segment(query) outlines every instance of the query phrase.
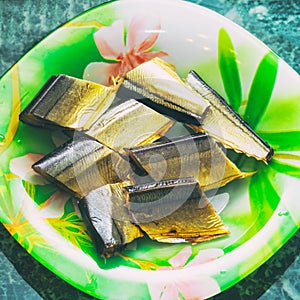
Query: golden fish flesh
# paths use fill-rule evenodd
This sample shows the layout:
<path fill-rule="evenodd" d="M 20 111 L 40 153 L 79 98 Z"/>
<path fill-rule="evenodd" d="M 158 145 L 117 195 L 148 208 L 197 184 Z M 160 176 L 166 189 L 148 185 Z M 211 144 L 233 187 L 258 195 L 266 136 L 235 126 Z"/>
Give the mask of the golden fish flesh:
<path fill-rule="evenodd" d="M 128 193 L 127 199 L 130 213 L 134 222 L 152 239 L 162 242 L 171 243 L 186 242 L 195 243 L 212 239 L 229 234 L 229 230 L 225 227 L 221 219 L 217 214 L 200 188 L 198 182 L 191 178 L 183 178 L 181 179 L 169 180 L 124 187 Z"/>
<path fill-rule="evenodd" d="M 174 141 L 159 142 L 148 145 L 127 149 L 130 157 L 133 170 L 143 170 L 132 178 L 138 183 L 149 181 L 149 176 L 155 181 L 188 177 L 192 176 L 199 182 L 201 189 L 206 190 L 217 188 L 223 186 L 234 179 L 243 178 L 252 175 L 252 173 L 245 173 L 240 171 L 233 162 L 229 160 L 221 149 L 214 140 L 204 133 L 200 133 L 196 135 L 183 137 L 172 140 Z M 142 172 L 144 169 L 145 173 Z"/>
<path fill-rule="evenodd" d="M 231 107 L 226 102 L 220 95 L 206 84 L 199 76 L 196 72 L 192 71 L 188 74 L 186 81 L 191 87 L 210 103 L 211 107 L 210 111 L 202 118 L 201 125 L 200 127 L 196 125 L 190 125 L 197 132 L 204 130 L 210 135 L 220 142 L 225 146 L 234 150 L 256 158 L 256 159 L 268 162 L 271 158 L 273 154 L 273 149 L 254 132 Z"/>
<path fill-rule="evenodd" d="M 204 98 L 187 86 L 185 84 L 176 73 L 171 66 L 159 58 L 155 58 L 150 61 L 144 63 L 140 65 L 126 74 L 125 79 L 118 93 L 122 96 L 123 87 L 133 92 L 133 98 L 162 113 L 168 115 L 177 120 L 183 122 L 195 124 L 199 124 L 202 118 L 207 112 L 210 105 Z"/>
<path fill-rule="evenodd" d="M 20 120 L 28 124 L 52 129 L 50 128 L 62 127 L 67 129 L 84 130 L 88 129 L 93 122 L 102 114 L 106 111 L 113 101 L 119 86 L 106 87 L 102 85 L 87 81 L 64 75 L 59 75 L 51 77 L 29 105 L 25 109 L 20 116 Z"/>
<path fill-rule="evenodd" d="M 33 165 L 34 170 L 49 180 L 65 190 L 70 191 L 78 197 L 83 197 L 93 190 L 106 184 L 119 182 L 124 180 L 129 172 L 126 168 L 126 163 L 119 155 L 99 142 L 85 135 L 81 135 L 65 143 Z"/>
<path fill-rule="evenodd" d="M 92 191 L 86 196 L 78 201 L 78 205 L 88 230 L 99 254 L 109 257 L 110 256 L 117 251 L 121 250 L 127 244 L 138 238 L 143 236 L 143 234 L 139 228 L 130 222 L 129 213 L 126 204 L 126 199 L 123 190 L 123 184 L 117 182 L 116 184 L 106 185 Z"/>
<path fill-rule="evenodd" d="M 88 135 L 93 137 L 108 147 L 118 152 L 123 152 L 123 147 L 132 147 L 149 143 L 163 136 L 174 123 L 175 122 L 139 102 L 135 100 L 131 99 L 111 109 L 101 116 L 91 127 L 86 133 Z"/>

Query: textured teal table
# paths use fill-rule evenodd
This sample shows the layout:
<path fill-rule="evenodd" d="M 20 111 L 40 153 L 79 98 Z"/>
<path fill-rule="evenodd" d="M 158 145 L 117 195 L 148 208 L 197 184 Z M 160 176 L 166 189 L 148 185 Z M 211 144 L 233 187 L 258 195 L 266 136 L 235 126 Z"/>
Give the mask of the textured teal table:
<path fill-rule="evenodd" d="M 50 0 L 37 1 L 0 0 L 0 76 L 16 61 L 41 39 L 58 26 L 78 14 L 94 6 L 107 1 L 85 0 L 68 0 L 64 1 Z M 296 0 L 205 0 L 201 1 L 192 1 L 216 11 L 242 26 L 264 42 L 299 73 L 300 69 L 300 2 Z M 0 224 L 0 300 L 26 299 L 30 300 L 41 299 L 94 299 L 84 294 L 58 278 L 28 255 L 7 232 Z M 271 259 L 252 274 L 238 284 L 213 299 L 258 299 L 262 300 L 277 299 L 300 299 L 300 231 L 278 252 Z"/>

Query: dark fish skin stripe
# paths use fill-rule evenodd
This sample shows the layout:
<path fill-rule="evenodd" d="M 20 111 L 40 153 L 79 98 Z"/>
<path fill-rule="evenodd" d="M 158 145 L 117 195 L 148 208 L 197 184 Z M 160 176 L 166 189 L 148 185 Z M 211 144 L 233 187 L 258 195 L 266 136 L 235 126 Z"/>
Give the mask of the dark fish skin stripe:
<path fill-rule="evenodd" d="M 23 120 L 26 119 L 28 114 L 36 108 L 40 103 L 43 98 L 56 82 L 58 80 L 58 76 L 52 76 L 43 86 L 39 91 L 37 95 L 34 98 L 26 107 L 20 115 L 19 117 L 21 121 L 25 121 Z"/>
<path fill-rule="evenodd" d="M 136 100 L 141 102 L 161 113 L 165 114 L 176 120 L 187 123 L 195 124 L 199 125 L 204 116 L 210 111 L 209 102 L 183 82 L 176 72 L 174 67 L 159 58 L 155 58 L 150 61 L 144 63 L 127 73 L 122 84 L 124 87 L 136 93 Z"/>
<path fill-rule="evenodd" d="M 34 109 L 34 113 L 38 116 L 44 119 L 60 100 L 68 90 L 72 87 L 75 82 L 75 80 L 71 78 L 69 78 L 63 75 L 58 75 L 56 80 L 51 89 L 48 90 L 48 91 L 40 101 L 41 101 L 39 105 Z"/>
<path fill-rule="evenodd" d="M 165 188 L 171 188 L 175 186 L 182 185 L 191 185 L 189 184 L 196 185 L 197 181 L 192 177 L 188 177 L 186 178 L 174 179 L 164 180 L 164 181 L 148 183 L 135 185 L 123 187 L 128 191 L 126 192 L 131 193 L 141 192 L 145 191 L 158 189 Z"/>
<path fill-rule="evenodd" d="M 44 157 L 33 165 L 33 169 L 51 170 L 51 175 L 55 177 L 61 173 L 71 164 L 73 164 L 92 153 L 103 147 L 104 147 L 101 143 L 88 136 L 81 135 L 74 140 L 72 139 L 57 148 L 52 152 Z M 68 165 L 64 165 L 67 163 L 68 161 Z"/>
<path fill-rule="evenodd" d="M 163 156 L 163 161 L 167 162 L 167 169 L 164 175 L 169 175 L 163 179 L 181 177 L 172 173 L 171 177 L 169 168 L 173 169 L 171 160 L 176 160 L 181 167 L 175 168 L 179 174 L 182 166 L 188 167 L 191 165 L 188 163 L 193 161 L 191 157 L 194 157 L 194 164 L 197 164 L 200 159 L 200 153 L 202 153 L 202 160 L 205 159 L 203 155 L 211 151 L 212 144 L 211 143 L 211 138 L 204 133 L 200 133 L 195 135 L 179 137 L 170 141 L 164 141 L 142 146 L 126 149 L 129 155 L 131 167 L 133 171 L 141 177 L 134 178 L 136 183 L 155 181 L 154 179 L 151 180 L 151 175 L 147 173 L 148 168 L 153 164 L 159 163 Z M 195 173 L 191 173 L 184 175 L 189 176 Z M 178 160 L 181 157 L 183 161 Z M 158 179 L 155 176 L 153 178 Z M 150 159 L 151 163 L 149 164 Z M 190 159 L 186 158 L 190 157 Z"/>
<path fill-rule="evenodd" d="M 68 75 L 61 74 L 56 77 L 50 78 L 28 106 L 24 110 L 20 116 L 20 120 L 31 125 L 51 129 L 59 129 L 83 131 L 87 130 L 99 116 L 106 111 L 114 99 L 118 86 L 108 87 L 92 82 L 76 78 Z"/>
<path fill-rule="evenodd" d="M 74 81 L 69 78 L 63 75 L 56 76 L 52 76 L 46 83 L 31 102 L 24 110 L 20 115 L 20 121 L 27 122 L 31 123 L 32 118 L 36 119 L 41 118 L 45 118 L 51 110 L 71 86 L 73 85 Z M 59 88 L 56 86 L 59 85 Z M 59 83 L 63 82 L 63 84 Z M 52 90 L 55 89 L 55 91 Z"/>
<path fill-rule="evenodd" d="M 140 163 L 132 153 L 129 149 L 128 151 L 129 157 L 129 162 L 132 169 L 134 175 L 132 176 L 137 176 L 141 177 L 150 176 Z M 153 181 L 153 180 L 154 179 L 150 180 Z"/>
<path fill-rule="evenodd" d="M 159 224 L 160 220 L 163 221 L 165 216 L 169 216 L 174 212 L 183 208 L 185 204 L 192 204 L 197 209 L 204 199 L 205 196 L 200 188 L 199 183 L 191 177 L 187 178 L 172 180 L 168 180 L 141 185 L 125 189 L 128 193 L 128 202 L 129 210 L 132 215 L 133 222 L 138 224 L 143 223 L 152 222 Z M 185 223 L 185 216 L 183 215 L 180 219 Z M 170 220 L 169 225 L 172 226 L 172 221 L 177 221 L 176 220 Z"/>
<path fill-rule="evenodd" d="M 118 92 L 117 96 L 125 100 L 134 99 L 138 101 L 152 109 L 162 114 L 180 122 L 187 123 L 200 126 L 200 117 L 194 116 L 192 113 L 188 114 L 171 108 L 151 100 L 151 95 L 145 95 L 137 91 L 142 89 L 142 87 L 138 87 L 132 84 L 129 80 L 125 80 L 123 84 L 120 88 Z M 160 95 L 153 95 L 159 99 Z M 182 110 L 182 107 L 177 106 Z M 171 105 L 175 106 L 174 104 Z"/>
<path fill-rule="evenodd" d="M 88 229 L 100 255 L 109 256 L 122 249 L 127 244 L 144 235 L 136 224 L 132 224 L 131 217 L 126 204 L 126 195 L 124 192 L 122 184 L 118 183 L 116 184 L 109 184 L 93 190 L 84 197 L 78 200 L 78 204 Z"/>
<path fill-rule="evenodd" d="M 114 163 L 119 164 L 123 159 L 116 153 L 91 137 L 82 134 L 74 140 L 70 140 L 34 164 L 33 169 L 40 174 L 63 189 L 70 192 L 74 195 L 80 198 L 85 196 L 93 190 L 109 183 L 120 182 L 120 174 L 116 171 Z M 125 176 L 125 172 L 127 175 L 127 169 L 125 168 L 121 176 Z"/>
<path fill-rule="evenodd" d="M 158 151 L 159 154 L 162 149 L 169 147 L 168 148 L 170 149 L 176 147 L 176 148 L 181 146 L 182 148 L 190 143 L 194 145 L 196 144 L 200 151 L 208 151 L 211 149 L 210 138 L 204 133 L 199 133 L 201 134 L 190 135 L 192 136 L 180 137 L 176 138 L 171 141 L 161 142 L 159 142 L 143 146 L 133 148 L 129 149 L 132 153 L 137 154 L 149 151 L 153 152 Z M 178 155 L 178 152 L 176 151 L 175 155 Z"/>
<path fill-rule="evenodd" d="M 108 226 L 101 218 L 104 216 L 99 215 L 99 212 L 93 208 L 92 199 L 89 199 L 89 196 L 78 201 L 78 206 L 82 215 L 84 221 L 90 234 L 99 255 L 109 256 L 122 247 L 121 238 L 117 228 L 111 218 L 111 222 L 110 227 L 111 225 L 112 234 L 110 237 L 106 232 Z M 107 216 L 104 217 L 107 219 Z"/>
<path fill-rule="evenodd" d="M 265 141 L 243 120 L 239 114 L 232 109 L 230 105 L 226 102 L 224 98 L 208 85 L 194 70 L 189 71 L 189 76 L 191 76 L 197 81 L 207 90 L 215 97 L 219 100 L 223 107 L 228 110 L 231 114 L 233 116 L 237 119 L 239 123 L 252 133 L 265 147 L 269 149 L 269 151 L 266 157 L 265 158 L 266 162 L 270 161 L 274 153 L 274 149 Z M 222 114 L 222 111 L 216 107 L 214 108 L 218 109 Z"/>
<path fill-rule="evenodd" d="M 258 136 L 252 129 L 241 117 L 238 113 L 234 111 L 224 98 L 208 85 L 196 72 L 192 70 L 188 73 L 191 75 L 197 80 L 204 85 L 206 89 L 210 91 L 215 97 L 219 99 L 223 106 L 227 108 L 239 121 L 240 122 L 250 131 L 258 137 L 266 146 L 270 147 L 267 143 Z"/>
<path fill-rule="evenodd" d="M 180 122 L 187 123 L 200 126 L 201 122 L 200 123 L 200 118 L 194 117 L 192 114 L 190 115 L 172 109 L 158 103 L 153 102 L 148 98 L 144 98 L 140 97 L 136 100 L 138 101 L 157 111 L 158 112 L 170 117 L 171 118 Z"/>

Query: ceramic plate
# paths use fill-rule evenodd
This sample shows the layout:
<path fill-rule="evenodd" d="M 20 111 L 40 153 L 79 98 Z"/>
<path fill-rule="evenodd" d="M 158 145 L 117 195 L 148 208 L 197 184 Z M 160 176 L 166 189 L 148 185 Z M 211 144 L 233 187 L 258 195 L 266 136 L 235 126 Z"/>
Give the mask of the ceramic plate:
<path fill-rule="evenodd" d="M 300 82 L 298 74 L 253 36 L 225 18 L 207 9 L 190 3 L 174 0 L 157 1 L 127 0 L 114 2 L 94 8 L 57 29 L 30 51 L 2 77 L 0 82 L 1 102 L 0 118 L 1 184 L 0 220 L 15 239 L 36 259 L 67 282 L 89 294 L 102 299 L 157 299 L 166 297 L 184 299 L 210 297 L 232 286 L 257 268 L 275 253 L 297 230 L 300 224 L 300 117 Z M 250 178 L 231 183 L 219 191 L 228 195 L 230 201 L 221 213 L 222 219 L 231 231 L 230 236 L 191 246 L 186 244 L 162 244 L 143 238 L 131 244 L 120 254 L 106 260 L 99 258 L 69 196 L 61 192 L 30 170 L 32 163 L 51 151 L 65 138 L 58 133 L 35 128 L 19 123 L 18 116 L 51 75 L 62 73 L 80 78 L 87 77 L 92 80 L 107 80 L 109 73 L 121 66 L 115 60 L 126 55 L 147 60 L 157 54 L 175 65 L 178 73 L 185 78 L 190 69 L 194 69 L 236 109 L 264 139 L 274 147 L 276 154 L 269 165 L 257 163 L 258 172 Z M 106 25 L 106 34 L 100 36 L 93 34 Z"/>

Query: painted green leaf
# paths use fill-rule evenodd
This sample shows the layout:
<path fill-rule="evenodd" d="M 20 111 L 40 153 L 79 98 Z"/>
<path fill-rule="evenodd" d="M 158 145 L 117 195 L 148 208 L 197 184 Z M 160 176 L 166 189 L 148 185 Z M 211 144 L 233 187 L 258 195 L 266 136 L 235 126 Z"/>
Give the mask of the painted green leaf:
<path fill-rule="evenodd" d="M 70 241 L 76 246 L 81 248 L 94 247 L 90 238 L 86 230 L 82 221 L 83 220 L 80 220 L 75 212 L 68 214 L 65 218 L 58 219 L 54 218 L 49 218 L 48 221 L 61 235 Z"/>
<path fill-rule="evenodd" d="M 277 160 L 273 159 L 270 164 L 270 166 L 278 172 L 298 178 L 300 178 L 300 167 L 298 166 L 293 165 L 281 162 Z"/>
<path fill-rule="evenodd" d="M 36 188 L 35 190 L 35 185 L 27 181 L 23 180 L 22 179 L 22 183 L 25 189 L 25 191 L 26 191 L 30 198 L 34 199 L 35 198 Z"/>
<path fill-rule="evenodd" d="M 242 89 L 238 67 L 236 55 L 230 36 L 224 28 L 221 28 L 219 32 L 218 43 L 218 55 L 219 67 L 224 87 L 228 100 L 229 104 L 231 105 L 234 110 L 238 111 L 242 100 Z"/>
<path fill-rule="evenodd" d="M 257 69 L 249 91 L 248 100 L 244 116 L 244 120 L 249 124 L 251 128 L 255 129 L 262 117 L 268 106 L 272 94 L 276 79 L 278 67 L 278 59 L 276 55 L 272 52 L 268 52 L 262 59 Z"/>
<path fill-rule="evenodd" d="M 48 200 L 57 189 L 54 185 L 50 184 L 44 185 L 35 185 L 32 183 L 28 181 L 24 180 L 22 180 L 22 183 L 25 190 L 29 196 L 31 198 L 39 205 Z"/>
<path fill-rule="evenodd" d="M 280 200 L 280 197 L 274 187 L 269 177 L 267 172 L 263 171 L 263 172 L 258 173 L 254 176 L 251 179 L 249 187 L 250 206 L 254 217 L 257 219 L 256 224 L 258 231 L 266 223 L 273 213 L 277 206 Z"/>
<path fill-rule="evenodd" d="M 259 132 L 259 135 L 271 145 L 275 150 L 296 151 L 300 150 L 300 131 L 292 131 L 288 132 Z"/>

